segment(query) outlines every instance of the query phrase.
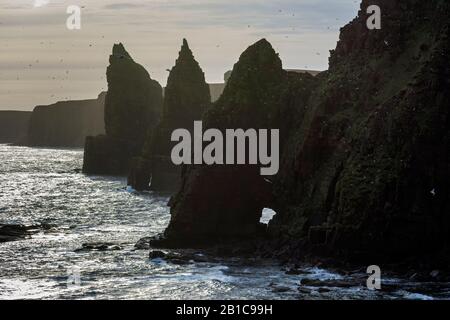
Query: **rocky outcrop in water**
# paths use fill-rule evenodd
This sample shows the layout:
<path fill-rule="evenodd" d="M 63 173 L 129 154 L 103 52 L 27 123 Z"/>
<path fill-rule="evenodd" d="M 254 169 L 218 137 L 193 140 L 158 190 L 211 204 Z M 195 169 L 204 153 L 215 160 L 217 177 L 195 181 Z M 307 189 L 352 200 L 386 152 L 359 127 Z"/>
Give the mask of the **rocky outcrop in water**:
<path fill-rule="evenodd" d="M 296 79 L 286 88 L 286 75 L 264 41 L 256 45 L 268 49 L 250 50 L 242 56 L 252 53 L 251 63 L 238 62 L 224 93 L 207 117 L 209 126 L 217 127 L 254 126 L 281 127 L 282 160 L 279 174 L 274 178 L 269 205 L 277 214 L 268 229 L 271 240 L 268 252 L 284 253 L 284 258 L 301 258 L 307 251 L 353 259 L 396 259 L 444 250 L 450 244 L 449 135 L 450 66 L 448 62 L 450 50 L 450 5 L 445 1 L 417 1 L 398 2 L 380 0 L 363 2 L 358 17 L 342 29 L 338 46 L 331 54 L 329 71 L 318 75 L 315 82 L 308 79 Z M 153 243 L 165 246 L 186 246 L 192 242 L 211 244 L 253 233 L 243 230 L 243 225 L 255 227 L 257 212 L 265 203 L 240 186 L 248 177 L 246 168 L 239 168 L 233 175 L 230 168 L 191 168 L 184 174 L 182 189 L 171 202 L 172 219 L 163 240 Z M 367 6 L 378 3 L 383 13 L 383 29 L 370 31 L 366 26 Z M 245 70 L 258 70 L 260 64 L 265 67 L 249 82 Z M 305 94 L 295 94 L 307 87 Z M 261 71 L 270 67 L 271 72 Z M 224 179 L 227 174 L 234 177 Z"/>
<path fill-rule="evenodd" d="M 115 44 L 110 59 L 110 64 L 107 70 L 108 91 L 105 100 L 104 120 L 106 135 L 87 137 L 85 145 L 83 172 L 90 174 L 128 175 L 132 159 L 139 154 L 148 135 L 159 121 L 162 107 L 162 88 L 157 81 L 151 79 L 147 71 L 133 60 L 122 44 Z"/>
<path fill-rule="evenodd" d="M 17 111 L 0 111 L 0 143 L 19 143 L 24 141 L 26 137 L 30 118 L 31 116 L 31 112 Z"/>
<path fill-rule="evenodd" d="M 0 243 L 19 241 L 23 240 L 30 239 L 32 235 L 41 232 L 49 232 L 54 231 L 55 227 L 54 225 L 46 224 L 31 225 L 29 226 L 24 225 L 6 224 L 0 224 Z"/>
<path fill-rule="evenodd" d="M 263 208 L 272 206 L 272 183 L 260 175 L 259 166 L 219 166 L 204 166 L 188 167 L 183 177 L 182 189 L 171 201 L 171 211 L 172 219 L 161 243 L 167 246 L 185 246 L 203 244 L 221 240 L 253 237 L 263 232 L 264 228 L 259 222 Z M 223 130 L 233 128 L 238 129 L 279 128 L 283 120 L 282 137 L 288 133 L 293 124 L 289 119 L 288 113 L 302 112 L 302 106 L 297 103 L 308 96 L 311 92 L 310 88 L 317 80 L 308 74 L 291 74 L 283 70 L 281 61 L 271 45 L 265 40 L 261 40 L 247 49 L 241 56 L 239 61 L 235 66 L 222 96 L 204 116 L 204 126 Z"/>
<path fill-rule="evenodd" d="M 151 189 L 156 191 L 173 192 L 179 188 L 181 177 L 181 167 L 173 164 L 170 157 L 171 151 L 175 143 L 171 142 L 171 134 L 176 129 L 185 128 L 191 131 L 195 120 L 200 120 L 204 112 L 209 106 L 211 102 L 210 91 L 203 72 L 193 55 L 185 38 L 175 65 L 171 70 L 165 91 L 163 113 L 161 121 L 148 139 L 141 156 L 134 161 L 129 178 L 129 184 L 139 190 L 148 189 L 151 175 Z"/>
<path fill-rule="evenodd" d="M 105 93 L 101 93 L 97 99 L 74 101 L 63 101 L 47 106 L 37 106 L 32 113 L 25 144 L 34 147 L 83 147 L 86 137 L 90 135 L 96 135 L 104 133 L 104 128 L 103 115 L 104 109 Z"/>

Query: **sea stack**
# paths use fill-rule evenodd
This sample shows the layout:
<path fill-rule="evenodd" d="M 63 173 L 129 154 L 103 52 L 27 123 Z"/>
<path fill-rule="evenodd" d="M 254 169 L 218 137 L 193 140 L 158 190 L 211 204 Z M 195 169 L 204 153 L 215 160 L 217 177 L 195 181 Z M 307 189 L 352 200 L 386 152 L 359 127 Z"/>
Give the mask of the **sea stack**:
<path fill-rule="evenodd" d="M 447 256 L 450 245 L 450 182 L 449 158 L 450 142 L 449 123 L 450 87 L 449 83 L 450 65 L 450 5 L 444 1 L 425 2 L 417 0 L 405 2 L 378 0 L 377 4 L 384 8 L 383 29 L 370 31 L 367 27 L 367 9 L 373 2 L 364 0 L 357 18 L 342 29 L 336 49 L 331 52 L 329 70 L 318 75 L 316 84 L 305 79 L 296 79 L 287 86 L 277 85 L 285 80 L 279 64 L 264 42 L 248 50 L 235 67 L 223 95 L 205 117 L 208 126 L 221 128 L 271 126 L 281 126 L 281 155 L 280 171 L 271 181 L 271 187 L 268 191 L 247 168 L 190 166 L 184 174 L 181 191 L 171 200 L 171 221 L 163 237 L 153 242 L 155 246 L 179 247 L 222 243 L 226 240 L 239 240 L 255 232 L 258 212 L 266 205 L 277 213 L 268 226 L 264 253 L 283 259 L 302 259 L 308 254 L 316 254 L 364 263 L 424 260 L 431 256 Z"/>
<path fill-rule="evenodd" d="M 178 58 L 170 72 L 164 96 L 164 103 L 162 119 L 152 134 L 148 136 L 146 145 L 140 158 L 135 159 L 129 178 L 129 184 L 138 189 L 148 189 L 151 175 L 151 190 L 165 192 L 174 192 L 178 190 L 181 179 L 181 167 L 173 165 L 170 155 L 175 142 L 171 142 L 171 134 L 175 129 L 184 128 L 192 132 L 194 121 L 201 120 L 203 114 L 211 103 L 210 89 L 205 80 L 204 74 L 199 64 L 195 59 L 186 39 L 184 39 Z"/>
<path fill-rule="evenodd" d="M 270 178 L 260 176 L 260 165 L 199 165 L 186 167 L 181 190 L 171 199 L 171 221 L 161 241 L 156 241 L 152 244 L 173 247 L 195 246 L 216 243 L 223 240 L 252 238 L 264 232 L 264 228 L 259 222 L 263 208 L 272 206 L 272 194 Z M 224 133 L 226 129 L 277 129 L 281 127 L 280 120 L 286 105 L 282 102 L 289 101 L 288 97 L 284 95 L 291 82 L 291 78 L 304 77 L 305 92 L 312 92 L 308 88 L 315 80 L 311 75 L 291 75 L 283 70 L 281 61 L 269 42 L 263 39 L 248 48 L 241 56 L 233 71 L 222 96 L 204 116 L 204 127 L 217 128 Z M 282 125 L 287 129 L 288 121 Z"/>
<path fill-rule="evenodd" d="M 114 45 L 112 54 L 109 59 L 110 64 L 107 69 L 108 91 L 105 100 L 105 107 L 104 118 L 106 135 L 86 138 L 83 171 L 88 174 L 121 175 L 128 175 L 132 158 L 140 153 L 149 132 L 153 130 L 160 118 L 162 107 L 162 88 L 158 82 L 151 79 L 147 71 L 140 65 L 134 61 L 121 43 Z"/>

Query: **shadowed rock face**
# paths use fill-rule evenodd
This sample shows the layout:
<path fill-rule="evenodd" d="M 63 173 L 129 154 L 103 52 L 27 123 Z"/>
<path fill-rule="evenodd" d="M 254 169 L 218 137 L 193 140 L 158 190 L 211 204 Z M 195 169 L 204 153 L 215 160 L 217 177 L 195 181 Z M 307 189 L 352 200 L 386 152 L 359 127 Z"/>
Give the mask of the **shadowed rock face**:
<path fill-rule="evenodd" d="M 101 93 L 97 99 L 76 101 L 65 101 L 47 106 L 37 106 L 32 113 L 28 130 L 27 137 L 24 143 L 29 146 L 40 147 L 83 147 L 86 137 L 92 135 L 104 134 L 104 124 L 103 117 L 104 109 L 105 93 Z"/>
<path fill-rule="evenodd" d="M 163 114 L 162 125 L 173 128 L 185 128 L 187 124 L 191 124 L 196 120 L 200 120 L 205 110 L 209 107 L 211 100 L 209 88 L 205 80 L 204 74 L 200 66 L 194 57 L 192 52 L 189 47 L 187 41 L 184 39 L 178 58 L 169 75 L 165 92 L 164 107 Z"/>
<path fill-rule="evenodd" d="M 329 71 L 319 75 L 313 80 L 295 78 L 282 72 L 279 62 L 269 52 L 268 46 L 263 42 L 248 50 L 235 67 L 224 93 L 206 117 L 208 126 L 221 128 L 270 126 L 281 125 L 282 157 L 280 172 L 273 180 L 270 205 L 277 213 L 268 228 L 273 244 L 269 250 L 286 253 L 285 258 L 300 257 L 309 251 L 354 259 L 395 259 L 439 251 L 450 244 L 450 191 L 449 144 L 450 66 L 448 62 L 450 50 L 450 4 L 445 1 L 416 1 L 398 2 L 379 0 L 363 2 L 358 17 L 342 29 L 339 43 L 331 55 Z M 249 193 L 242 189 L 240 175 L 252 181 L 248 168 L 230 169 L 194 167 L 186 170 L 181 191 L 171 200 L 172 218 L 163 240 L 154 243 L 165 246 L 184 246 L 191 239 L 208 244 L 250 233 L 242 225 L 254 230 L 257 209 L 268 203 L 252 198 L 256 182 Z M 366 27 L 366 8 L 377 3 L 383 11 L 383 29 L 370 31 Z M 292 78 L 287 86 L 277 84 L 286 82 L 286 77 Z M 238 188 L 237 193 L 227 188 Z"/>
<path fill-rule="evenodd" d="M 225 240 L 247 238 L 259 234 L 262 228 L 259 222 L 263 208 L 272 206 L 271 183 L 260 175 L 259 166 L 193 166 L 185 169 L 181 191 L 171 201 L 171 222 L 165 233 L 165 239 L 158 245 L 179 246 L 199 245 Z M 298 98 L 304 94 L 308 95 L 308 89 L 315 81 L 312 76 L 290 74 L 283 70 L 280 59 L 269 43 L 263 39 L 250 47 L 242 54 L 239 61 L 235 66 L 222 96 L 204 116 L 204 126 L 223 130 L 233 128 L 280 128 L 280 124 L 286 111 L 296 112 Z M 300 83 L 306 90 L 295 90 L 291 93 L 288 89 L 292 86 L 297 87 Z M 291 124 L 287 121 L 281 134 L 286 134 Z"/>
<path fill-rule="evenodd" d="M 108 91 L 105 103 L 105 123 L 106 133 L 109 137 L 133 141 L 142 146 L 146 137 L 148 130 L 153 128 L 158 123 L 161 114 L 162 96 L 162 88 L 157 81 L 151 79 L 147 71 L 140 65 L 135 62 L 124 48 L 122 44 L 116 44 L 113 48 L 113 53 L 109 59 L 110 64 L 107 69 Z"/>
<path fill-rule="evenodd" d="M 13 111 L 0 111 L 0 143 L 23 143 L 26 137 L 29 123 L 29 120 L 31 116 L 31 112 Z"/>
<path fill-rule="evenodd" d="M 135 160 L 129 178 L 129 182 L 135 189 L 149 189 L 150 174 L 152 181 L 151 186 L 152 190 L 166 192 L 173 192 L 179 189 L 181 175 L 181 167 L 173 165 L 170 156 L 172 148 L 175 144 L 171 142 L 171 134 L 175 129 L 184 128 L 192 131 L 194 121 L 201 119 L 204 112 L 209 106 L 211 102 L 210 91 L 203 72 L 193 55 L 185 39 L 175 64 L 170 73 L 165 91 L 162 121 L 148 138 L 141 157 Z"/>
<path fill-rule="evenodd" d="M 115 44 L 110 59 L 110 64 L 107 70 L 108 90 L 105 101 L 104 119 L 106 132 L 105 136 L 91 137 L 86 138 L 83 172 L 90 174 L 100 174 L 123 175 L 128 174 L 133 157 L 137 156 L 141 151 L 147 136 L 154 128 L 160 118 L 162 106 L 162 88 L 157 81 L 151 79 L 147 71 L 133 60 L 122 44 Z"/>
<path fill-rule="evenodd" d="M 446 1 L 409 1 L 405 2 L 383 1 L 363 1 L 358 17 L 342 29 L 340 40 L 330 59 L 330 69 L 308 103 L 309 108 L 299 128 L 290 140 L 291 151 L 284 153 L 281 169 L 275 185 L 276 210 L 278 214 L 268 228 L 275 239 L 290 240 L 290 254 L 299 256 L 305 253 L 294 249 L 297 245 L 323 253 L 346 255 L 350 258 L 398 258 L 439 251 L 449 245 L 450 218 L 449 193 L 449 75 L 449 36 L 450 6 Z M 383 13 L 382 30 L 369 31 L 366 27 L 366 7 L 378 3 Z"/>

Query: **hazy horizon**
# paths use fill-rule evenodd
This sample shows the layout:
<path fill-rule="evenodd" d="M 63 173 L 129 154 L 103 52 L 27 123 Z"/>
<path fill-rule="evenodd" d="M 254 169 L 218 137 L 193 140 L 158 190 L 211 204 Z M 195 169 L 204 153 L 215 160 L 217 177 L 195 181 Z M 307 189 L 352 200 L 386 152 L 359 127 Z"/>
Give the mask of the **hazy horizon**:
<path fill-rule="evenodd" d="M 268 39 L 280 55 L 285 69 L 325 70 L 328 66 L 329 50 L 334 49 L 339 35 L 339 29 L 356 16 L 361 1 L 353 0 L 281 0 L 268 2 L 256 0 L 243 0 L 238 3 L 230 3 L 224 0 L 211 1 L 199 0 L 107 1 L 103 0 L 79 1 L 51 0 L 0 0 L 0 37 L 3 47 L 0 53 L 0 110 L 31 110 L 37 105 L 44 105 L 66 100 L 79 100 L 95 98 L 102 91 L 107 89 L 105 73 L 113 43 L 122 42 L 135 60 L 146 68 L 152 77 L 165 86 L 168 74 L 167 70 L 173 66 L 183 39 L 187 39 L 209 83 L 223 82 L 223 74 L 232 68 L 243 51 L 251 44 L 262 38 Z M 66 30 L 66 8 L 70 5 L 78 5 L 82 8 L 82 29 L 74 31 Z"/>

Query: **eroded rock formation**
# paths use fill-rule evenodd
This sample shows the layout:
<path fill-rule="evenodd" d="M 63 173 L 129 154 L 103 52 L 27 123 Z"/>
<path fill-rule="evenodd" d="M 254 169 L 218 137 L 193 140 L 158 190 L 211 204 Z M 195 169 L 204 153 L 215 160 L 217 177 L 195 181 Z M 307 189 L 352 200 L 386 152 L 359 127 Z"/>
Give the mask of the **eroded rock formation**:
<path fill-rule="evenodd" d="M 310 80 L 306 75 L 290 75 L 282 71 L 281 63 L 267 42 L 261 41 L 247 50 L 236 65 L 223 95 L 206 116 L 208 126 L 221 128 L 248 127 L 281 127 L 282 160 L 279 174 L 274 179 L 270 197 L 257 197 L 266 194 L 263 187 L 248 167 L 232 168 L 201 167 L 188 168 L 183 177 L 182 189 L 171 201 L 172 218 L 163 240 L 153 244 L 168 246 L 186 246 L 195 243 L 211 244 L 255 233 L 257 213 L 263 206 L 269 206 L 278 213 L 268 227 L 275 252 L 285 252 L 286 257 L 300 257 L 308 251 L 338 255 L 350 258 L 397 258 L 446 249 L 450 243 L 449 141 L 450 67 L 450 4 L 445 1 L 363 1 L 357 18 L 342 29 L 337 48 L 331 53 L 329 70 Z M 368 30 L 366 8 L 373 4 L 379 5 L 383 13 L 383 29 Z"/>
<path fill-rule="evenodd" d="M 184 39 L 176 64 L 171 70 L 165 91 L 163 113 L 161 122 L 148 138 L 141 157 L 134 159 L 134 163 L 129 176 L 129 184 L 139 190 L 148 189 L 151 175 L 151 189 L 156 191 L 173 192 L 179 188 L 181 177 L 181 167 L 173 164 L 170 157 L 171 151 L 175 143 L 171 142 L 171 134 L 175 129 L 184 128 L 191 130 L 195 120 L 200 120 L 204 112 L 209 106 L 211 102 L 210 91 L 203 72 L 190 49 L 186 40 Z"/>
<path fill-rule="evenodd" d="M 122 44 L 115 44 L 110 59 L 110 64 L 107 70 L 108 91 L 105 100 L 104 120 L 106 135 L 86 138 L 83 170 L 86 174 L 94 174 L 127 175 L 129 171 L 131 162 L 134 157 L 140 154 L 147 136 L 154 128 L 160 118 L 162 103 L 162 88 L 157 81 L 151 79 L 147 71 L 133 60 Z"/>
<path fill-rule="evenodd" d="M 171 209 L 172 219 L 159 245 L 172 246 L 184 246 L 204 244 L 222 240 L 248 238 L 259 234 L 263 229 L 259 222 L 263 208 L 272 206 L 271 182 L 261 176 L 259 166 L 232 166 L 204 166 L 186 167 L 181 191 L 171 201 Z M 280 128 L 283 120 L 282 136 L 286 136 L 293 124 L 287 113 L 302 113 L 302 106 L 297 103 L 311 93 L 310 87 L 317 81 L 309 74 L 292 74 L 283 70 L 281 61 L 271 45 L 265 40 L 261 40 L 250 47 L 243 53 L 235 66 L 222 96 L 204 116 L 204 126 L 223 130 L 233 128 L 237 129 Z"/>

